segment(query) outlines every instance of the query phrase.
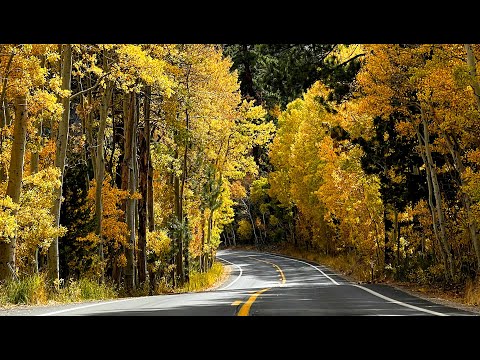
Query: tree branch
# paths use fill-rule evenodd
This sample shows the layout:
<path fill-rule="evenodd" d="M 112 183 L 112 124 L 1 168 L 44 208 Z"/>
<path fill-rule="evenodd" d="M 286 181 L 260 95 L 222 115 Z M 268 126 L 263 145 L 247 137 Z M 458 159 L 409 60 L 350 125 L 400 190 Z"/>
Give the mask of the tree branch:
<path fill-rule="evenodd" d="M 365 56 L 367 54 L 365 53 L 360 53 L 362 54 L 358 54 L 351 58 L 345 61 L 340 64 L 337 65 L 333 68 L 335 69 L 339 67 L 343 66 L 352 61 L 361 56 Z"/>
<path fill-rule="evenodd" d="M 88 88 L 78 92 L 70 96 L 70 101 L 82 94 L 83 94 L 91 90 L 92 90 L 100 85 L 101 80 L 105 77 L 111 73 L 109 72 L 108 72 L 99 77 L 99 78 L 95 84 Z"/>

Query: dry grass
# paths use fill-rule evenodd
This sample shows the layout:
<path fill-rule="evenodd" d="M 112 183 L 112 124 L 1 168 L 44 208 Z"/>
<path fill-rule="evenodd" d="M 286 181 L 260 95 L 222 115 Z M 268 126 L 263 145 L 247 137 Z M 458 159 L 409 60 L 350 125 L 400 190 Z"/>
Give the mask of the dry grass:
<path fill-rule="evenodd" d="M 470 305 L 479 306 L 480 304 L 480 278 L 476 279 L 478 280 L 473 281 L 471 280 L 467 281 L 465 289 L 465 296 L 464 296 L 466 305 Z"/>
<path fill-rule="evenodd" d="M 13 280 L 8 281 L 0 287 L 0 304 L 3 305 L 13 304 L 36 305 L 48 303 L 49 295 L 49 291 L 46 285 L 45 276 L 44 274 L 37 274 L 25 277 L 17 281 Z"/>
<path fill-rule="evenodd" d="M 81 279 L 77 281 L 72 280 L 60 287 L 49 286 L 45 273 L 41 273 L 26 276 L 18 280 L 10 280 L 0 286 L 0 306 L 21 305 L 42 305 L 50 303 L 65 303 L 82 301 L 87 300 L 99 300 L 117 298 L 117 293 L 112 285 L 104 284 L 100 284 L 89 279 Z"/>
<path fill-rule="evenodd" d="M 205 273 L 195 272 L 191 272 L 189 280 L 182 288 L 177 289 L 175 292 L 189 292 L 202 291 L 207 289 L 215 285 L 223 276 L 224 272 L 224 268 L 223 264 L 219 262 L 215 262 L 210 270 Z"/>
<path fill-rule="evenodd" d="M 289 246 L 279 247 L 269 250 L 276 253 L 301 259 L 323 264 L 333 269 L 339 273 L 345 276 L 360 282 L 370 282 L 372 277 L 371 267 L 367 264 L 361 262 L 353 255 L 348 255 L 335 257 L 331 257 L 308 251 L 296 248 L 290 245 Z"/>

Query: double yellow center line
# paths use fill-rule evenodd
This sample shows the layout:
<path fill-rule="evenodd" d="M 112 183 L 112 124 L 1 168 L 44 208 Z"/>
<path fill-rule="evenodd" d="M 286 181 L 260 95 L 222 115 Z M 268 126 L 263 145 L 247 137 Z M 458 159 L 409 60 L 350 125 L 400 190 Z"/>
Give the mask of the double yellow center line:
<path fill-rule="evenodd" d="M 259 295 L 265 292 L 271 288 L 266 288 L 256 292 L 252 295 L 249 298 L 242 306 L 239 311 L 238 310 L 237 316 L 248 316 L 249 314 L 250 309 L 252 305 Z M 254 259 L 258 261 L 261 261 L 270 264 L 275 267 L 278 272 L 280 273 L 281 279 L 281 283 L 282 285 L 286 283 L 286 279 L 284 274 L 281 268 L 277 265 L 271 262 L 264 260 L 253 258 Z M 242 302 L 240 301 L 236 301 L 231 305 L 238 305 Z"/>

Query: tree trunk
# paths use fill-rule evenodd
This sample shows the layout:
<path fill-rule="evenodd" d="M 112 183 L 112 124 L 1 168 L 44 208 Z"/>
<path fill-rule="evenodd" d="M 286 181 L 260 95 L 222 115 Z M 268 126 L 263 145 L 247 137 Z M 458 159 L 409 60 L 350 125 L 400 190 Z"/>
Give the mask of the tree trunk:
<path fill-rule="evenodd" d="M 206 259 L 205 252 L 205 230 L 204 232 L 206 219 L 205 216 L 205 211 L 203 208 L 201 211 L 201 225 L 202 223 L 201 232 L 202 230 L 201 238 L 201 242 L 200 261 L 200 271 L 202 272 L 206 272 L 205 259 Z"/>
<path fill-rule="evenodd" d="M 61 99 L 63 110 L 62 117 L 58 127 L 58 132 L 56 142 L 55 166 L 59 168 L 60 172 L 59 178 L 60 182 L 60 186 L 56 191 L 53 212 L 55 219 L 55 226 L 60 227 L 60 213 L 64 173 L 69 131 L 70 105 L 70 100 L 68 96 Z M 62 83 L 62 90 L 71 90 L 72 51 L 70 44 L 62 45 L 62 67 L 61 71 Z M 59 280 L 59 242 L 58 237 L 55 237 L 48 251 L 48 271 L 50 280 Z"/>
<path fill-rule="evenodd" d="M 39 169 L 39 153 L 36 149 L 35 151 L 31 152 L 30 167 L 30 173 L 33 174 L 38 173 Z M 42 122 L 43 121 L 39 120 L 37 126 L 37 134 L 41 139 L 42 133 Z"/>
<path fill-rule="evenodd" d="M 400 265 L 400 244 L 399 239 L 400 239 L 399 235 L 398 222 L 398 211 L 394 206 L 394 216 L 393 231 L 393 235 L 392 240 L 395 241 L 397 246 L 396 263 L 397 269 Z"/>
<path fill-rule="evenodd" d="M 480 83 L 477 76 L 476 69 L 476 59 L 471 44 L 464 44 L 465 49 L 467 54 L 467 64 L 469 68 L 469 74 L 471 78 L 471 85 L 474 91 L 474 94 L 478 110 L 480 110 Z"/>
<path fill-rule="evenodd" d="M 138 248 L 137 257 L 138 275 L 139 283 L 141 284 L 145 282 L 147 277 L 146 258 L 147 232 L 147 222 L 148 184 L 148 170 L 149 166 L 148 155 L 148 150 L 149 144 L 147 141 L 147 131 L 148 133 L 147 125 L 149 113 L 148 109 L 149 107 L 149 99 L 145 98 L 144 107 L 144 125 L 139 128 L 139 189 L 141 197 L 138 201 L 138 212 L 139 216 L 138 231 Z"/>
<path fill-rule="evenodd" d="M 97 178 L 96 169 L 96 153 L 94 145 L 93 129 L 92 126 L 94 117 L 92 116 L 94 115 L 93 111 L 89 111 L 86 116 L 86 118 L 84 121 L 84 129 L 86 137 L 86 143 L 87 149 L 86 149 L 90 163 L 93 173 L 94 178 Z M 87 97 L 89 106 L 91 106 L 93 102 L 92 93 L 93 92 L 89 91 Z M 91 79 L 87 77 L 87 87 L 90 88 L 91 86 Z M 85 98 L 82 94 L 82 106 L 85 102 Z"/>
<path fill-rule="evenodd" d="M 480 245 L 477 232 L 477 224 L 475 219 L 471 210 L 472 201 L 469 195 L 462 190 L 466 186 L 463 175 L 465 171 L 465 167 L 462 162 L 458 144 L 454 137 L 445 133 L 444 132 L 444 137 L 453 160 L 454 166 L 457 171 L 459 175 L 459 179 L 460 191 L 467 215 L 468 224 L 470 236 L 473 245 L 477 260 L 477 272 L 480 272 Z"/>
<path fill-rule="evenodd" d="M 383 214 L 384 232 L 384 263 L 385 265 L 390 264 L 391 266 L 392 262 L 392 247 L 390 244 L 388 233 L 390 226 L 386 225 L 388 224 L 390 220 L 388 220 L 388 214 L 386 206 L 384 206 Z"/>
<path fill-rule="evenodd" d="M 39 153 L 37 149 L 36 150 L 31 152 L 30 165 L 30 173 L 33 174 L 38 173 L 39 169 Z M 42 135 L 42 121 L 43 120 L 39 119 L 38 122 L 36 129 L 36 136 L 37 134 L 39 140 L 35 145 L 39 146 L 43 144 L 41 143 Z M 46 59 L 45 55 L 40 55 L 40 59 L 41 63 L 40 65 L 43 69 L 45 66 Z"/>
<path fill-rule="evenodd" d="M 439 246 L 440 251 L 445 269 L 446 270 L 448 268 L 447 263 L 447 258 L 442 244 L 439 237 L 438 230 L 436 211 L 433 201 L 433 188 L 431 178 L 430 169 L 427 165 L 427 159 L 424 151 L 424 147 L 422 137 L 418 129 L 417 130 L 417 137 L 419 144 L 420 154 L 425 165 L 427 182 L 428 192 L 428 202 L 432 219 L 432 225 L 434 233 L 435 238 Z"/>
<path fill-rule="evenodd" d="M 236 246 L 236 241 L 235 232 L 233 226 L 232 227 L 232 232 L 233 246 L 237 247 Z"/>
<path fill-rule="evenodd" d="M 27 112 L 26 95 L 15 97 L 15 107 L 14 138 L 11 151 L 10 161 L 10 165 L 8 173 L 8 181 L 6 195 L 10 197 L 14 203 L 19 204 L 23 174 L 24 161 L 27 126 Z M 15 267 L 16 239 L 14 236 L 8 243 L 1 239 L 0 244 L 0 281 L 15 277 Z"/>
<path fill-rule="evenodd" d="M 292 206 L 292 214 L 291 221 L 289 221 L 289 227 L 293 240 L 295 250 L 297 247 L 298 249 L 298 241 L 296 231 L 296 226 L 298 218 L 298 210 L 296 206 Z"/>
<path fill-rule="evenodd" d="M 208 253 L 210 253 L 211 248 L 210 243 L 211 245 L 211 235 L 213 227 L 213 210 L 211 210 L 209 214 L 208 220 L 207 235 Z M 209 269 L 209 267 L 207 267 L 206 270 L 207 272 Z"/>
<path fill-rule="evenodd" d="M 30 165 L 30 174 L 34 174 L 38 173 L 39 169 L 39 152 L 34 150 L 31 154 Z M 39 268 L 40 256 L 39 246 L 37 245 L 34 255 L 33 271 L 34 273 L 38 273 L 39 272 Z M 37 129 L 37 133 L 40 139 L 41 139 L 42 133 L 42 122 L 40 119 L 38 122 Z"/>
<path fill-rule="evenodd" d="M 442 197 L 438 181 L 435 165 L 432 156 L 430 146 L 429 133 L 427 121 L 421 108 L 422 116 L 422 120 L 424 136 L 424 146 L 427 164 L 426 165 L 429 169 L 432 182 L 433 192 L 435 200 L 435 208 L 436 208 L 440 239 L 444 249 L 447 259 L 447 268 L 450 278 L 452 279 L 454 275 L 453 262 L 450 246 L 446 238 L 445 221 L 442 205 Z"/>
<path fill-rule="evenodd" d="M 3 137 L 2 132 L 3 128 L 10 125 L 10 118 L 8 110 L 8 104 L 6 98 L 6 93 L 8 78 L 11 66 L 15 53 L 16 52 L 12 51 L 4 71 L 2 85 L 2 90 L 0 96 L 0 107 L 1 105 L 0 114 L 0 152 L 3 151 Z M 6 171 L 0 163 L 0 183 L 6 179 Z"/>
<path fill-rule="evenodd" d="M 38 149 L 31 152 L 30 161 L 30 174 L 34 174 L 38 173 L 39 169 L 39 154 Z M 33 255 L 33 265 L 32 269 L 34 273 L 39 273 L 40 251 L 38 244 Z M 40 118 L 37 124 L 36 131 L 36 135 L 39 136 L 35 146 L 39 146 L 43 144 L 42 138 L 43 139 L 42 135 L 43 129 L 42 130 L 43 122 Z M 46 58 L 43 54 L 40 56 L 41 66 L 43 69 L 45 66 Z"/>
<path fill-rule="evenodd" d="M 186 134 L 184 146 L 184 150 L 182 166 L 181 184 L 179 202 L 180 200 L 180 211 L 179 213 L 182 226 L 182 261 L 184 262 L 183 266 L 182 275 L 183 279 L 181 280 L 184 282 L 188 281 L 189 277 L 189 268 L 188 266 L 189 250 L 186 233 L 188 230 L 187 224 L 187 220 L 186 216 L 184 217 L 183 207 L 184 201 L 184 196 L 187 173 L 188 151 L 190 147 L 189 130 L 190 132 L 190 119 L 188 109 L 186 109 L 185 112 Z M 188 76 L 187 78 L 187 91 L 188 89 Z"/>
<path fill-rule="evenodd" d="M 132 194 L 133 182 L 134 178 L 133 159 L 135 120 L 135 102 L 136 98 L 133 92 L 125 95 L 124 102 L 124 154 L 122 170 L 122 189 L 127 190 Z M 128 245 L 125 251 L 126 253 L 127 263 L 125 271 L 125 281 L 127 291 L 130 291 L 135 288 L 135 265 L 134 260 L 135 242 L 134 213 L 135 215 L 134 203 L 133 199 L 127 198 L 125 206 L 125 214 L 127 226 L 129 233 Z"/>
<path fill-rule="evenodd" d="M 103 227 L 103 199 L 102 194 L 103 186 L 103 182 L 105 174 L 105 164 L 104 143 L 106 123 L 108 112 L 108 108 L 110 101 L 112 90 L 108 84 L 104 90 L 101 98 L 100 113 L 99 126 L 97 134 L 95 165 L 96 192 L 95 193 L 95 210 L 96 232 L 97 237 L 98 235 L 99 243 L 98 251 L 102 267 L 104 260 Z M 100 281 L 104 283 L 104 268 L 101 274 Z"/>
<path fill-rule="evenodd" d="M 183 285 L 184 281 L 183 256 L 183 230 L 177 231 L 176 247 L 175 256 L 176 270 L 178 285 Z M 180 189 L 180 181 L 179 177 L 175 175 L 174 178 L 174 196 L 175 214 L 178 222 L 178 226 L 182 225 L 181 201 L 180 200 L 181 196 Z M 178 150 L 175 153 L 175 158 L 178 158 Z"/>
<path fill-rule="evenodd" d="M 148 166 L 147 187 L 147 205 L 148 227 L 149 231 L 152 232 L 155 230 L 154 207 L 153 174 L 153 166 L 151 156 L 150 144 L 151 134 L 150 120 L 151 88 L 150 86 L 146 86 L 145 91 L 145 107 L 144 111 L 145 121 L 145 132 L 147 148 L 146 147 L 147 155 Z"/>
<path fill-rule="evenodd" d="M 255 224 L 251 213 L 249 204 L 247 204 L 242 198 L 242 202 L 246 209 L 250 220 L 252 225 L 252 229 L 254 236 L 255 245 L 258 246 L 258 240 L 257 235 L 255 229 Z"/>
<path fill-rule="evenodd" d="M 265 218 L 265 213 L 262 212 L 262 216 L 264 228 L 264 237 L 266 243 L 267 240 L 267 226 Z"/>

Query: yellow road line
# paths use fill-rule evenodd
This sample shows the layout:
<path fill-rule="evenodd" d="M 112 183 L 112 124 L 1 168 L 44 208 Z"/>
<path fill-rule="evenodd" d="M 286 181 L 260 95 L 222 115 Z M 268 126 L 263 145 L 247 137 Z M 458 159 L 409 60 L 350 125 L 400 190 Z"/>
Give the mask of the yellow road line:
<path fill-rule="evenodd" d="M 273 265 L 280 273 L 282 280 L 282 284 L 284 284 L 286 283 L 286 279 L 284 274 L 280 267 L 277 265 L 271 262 L 264 260 L 254 258 L 255 260 L 260 261 Z"/>
<path fill-rule="evenodd" d="M 231 305 L 233 306 L 237 306 L 243 302 L 240 300 L 236 300 L 238 301 L 234 301 Z"/>
<path fill-rule="evenodd" d="M 247 316 L 249 315 L 249 311 L 251 306 L 258 296 L 264 292 L 270 289 L 271 288 L 266 288 L 257 292 L 251 296 L 250 297 L 240 309 L 238 313 L 237 312 L 237 316 Z"/>

